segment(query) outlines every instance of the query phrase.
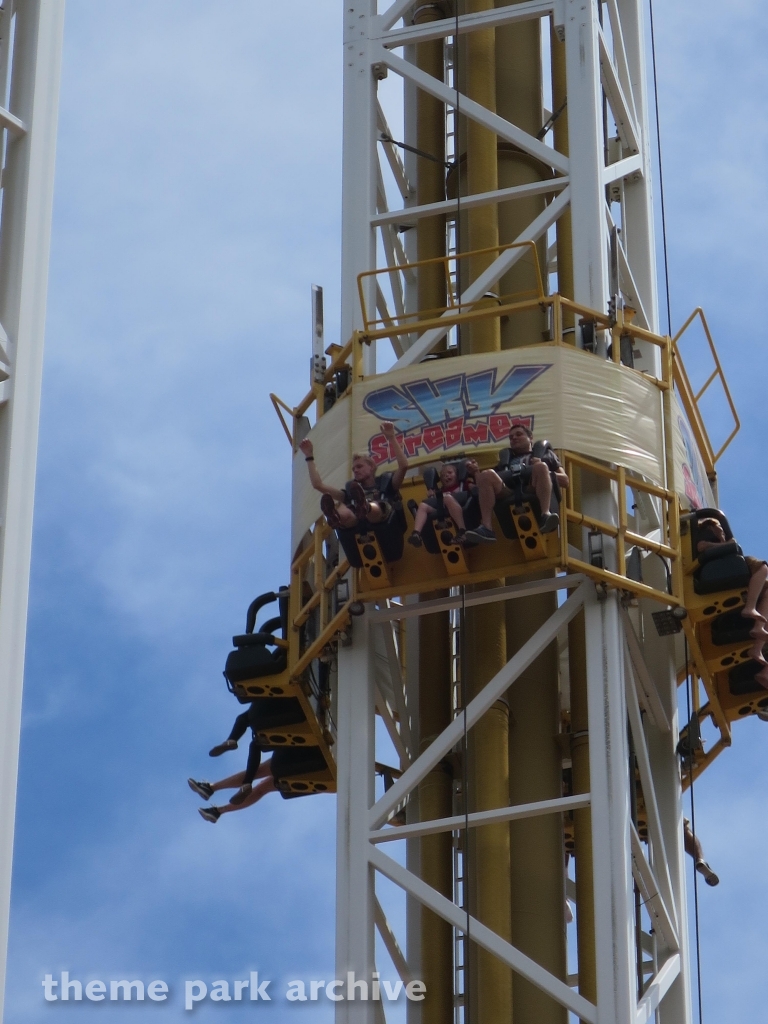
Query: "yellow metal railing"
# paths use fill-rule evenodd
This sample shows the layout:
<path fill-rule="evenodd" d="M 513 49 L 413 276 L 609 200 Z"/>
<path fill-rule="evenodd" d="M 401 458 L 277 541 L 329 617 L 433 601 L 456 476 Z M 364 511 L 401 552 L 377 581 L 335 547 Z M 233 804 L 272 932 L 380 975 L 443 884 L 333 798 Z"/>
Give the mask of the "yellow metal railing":
<path fill-rule="evenodd" d="M 329 565 L 323 550 L 324 541 L 332 532 L 322 516 L 316 521 L 308 542 L 295 558 L 291 566 L 289 609 L 289 666 L 291 677 L 297 680 L 328 643 L 348 623 L 351 598 L 333 612 L 333 592 L 337 582 L 343 578 L 349 569 L 349 562 L 342 557 L 336 566 Z M 316 612 L 315 637 L 304 649 L 300 643 L 300 630 Z"/>
<path fill-rule="evenodd" d="M 672 350 L 674 366 L 674 381 L 676 386 L 704 461 L 707 472 L 710 476 L 714 473 L 716 463 L 728 447 L 740 429 L 740 422 L 705 315 L 701 307 L 697 307 L 691 314 L 672 340 Z M 714 368 L 705 382 L 698 392 L 694 392 L 678 349 L 678 343 L 696 318 L 700 319 L 714 364 Z M 716 453 L 713 449 L 700 408 L 700 402 L 704 395 L 716 380 L 718 379 L 733 419 L 733 428 Z"/>
<path fill-rule="evenodd" d="M 611 523 L 588 515 L 574 507 L 574 492 L 572 488 L 564 490 L 562 499 L 561 552 L 562 567 L 568 571 L 583 572 L 599 582 L 674 606 L 682 604 L 679 539 L 680 535 L 678 498 L 675 492 L 652 484 L 630 473 L 623 466 L 610 466 L 569 451 L 563 451 L 561 457 L 565 471 L 572 480 L 575 469 L 584 470 L 614 483 L 617 504 L 617 523 Z M 569 553 L 567 526 L 571 523 L 616 541 L 616 572 L 590 564 Z M 627 546 L 658 555 L 670 563 L 671 592 L 662 591 L 627 576 Z M 627 487 L 656 499 L 660 512 L 660 540 L 656 541 L 631 529 L 626 500 Z"/>

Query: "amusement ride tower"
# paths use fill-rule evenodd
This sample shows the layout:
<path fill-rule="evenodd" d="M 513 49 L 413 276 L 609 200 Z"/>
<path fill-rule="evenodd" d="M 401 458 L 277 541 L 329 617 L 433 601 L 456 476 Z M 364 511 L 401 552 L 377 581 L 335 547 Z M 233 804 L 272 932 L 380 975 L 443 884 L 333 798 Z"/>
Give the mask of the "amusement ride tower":
<path fill-rule="evenodd" d="M 714 516 L 731 533 L 716 505 L 716 462 L 737 430 L 714 452 L 698 404 L 712 384 L 730 396 L 701 310 L 673 337 L 659 332 L 644 17 L 641 0 L 434 0 L 349 0 L 345 5 L 341 342 L 324 349 L 321 294 L 315 289 L 311 389 L 295 408 L 271 396 L 294 452 L 291 585 L 269 599 L 282 598 L 281 675 L 270 692 L 267 680 L 244 679 L 242 696 L 294 695 L 309 725 L 301 737 L 287 727 L 269 735 L 283 750 L 272 771 L 283 795 L 337 790 L 337 978 L 349 980 L 336 1020 L 356 1024 L 387 1017 L 377 978 L 386 955 L 403 982 L 423 981 L 427 995 L 408 1004 L 409 1020 L 429 1024 L 564 1024 L 575 1017 L 590 1024 L 688 1024 L 691 1018 L 682 803 L 683 790 L 731 743 L 731 722 L 768 705 L 741 614 L 749 572 L 734 542 L 708 557 L 699 554 L 699 520 Z M 472 544 L 460 542 L 439 490 L 437 464 L 453 463 L 460 480 L 514 465 L 508 434 L 515 425 L 527 427 L 554 480 L 549 518 L 510 469 L 493 503 L 492 536 L 472 533 L 490 512 L 484 484 L 464 508 Z M 304 459 L 338 496 L 361 454 L 374 462 L 386 517 L 332 530 L 320 512 Z M 704 388 L 694 395 L 680 355 L 680 337 L 699 318 L 715 366 Z M 416 545 L 403 543 L 428 488 L 437 504 Z M 398 455 L 387 420 L 409 462 L 398 493 L 385 489 Z M 691 686 L 692 713 L 679 723 L 677 688 Z M 707 721 L 718 734 L 707 750 L 699 727 Z M 568 477 L 558 488 L 553 450 Z"/>

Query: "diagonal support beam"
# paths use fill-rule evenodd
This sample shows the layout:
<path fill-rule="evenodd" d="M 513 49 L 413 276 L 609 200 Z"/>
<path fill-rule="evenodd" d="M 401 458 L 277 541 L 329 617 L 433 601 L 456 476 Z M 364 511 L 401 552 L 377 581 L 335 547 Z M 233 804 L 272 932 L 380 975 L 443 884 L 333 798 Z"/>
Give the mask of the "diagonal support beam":
<path fill-rule="evenodd" d="M 633 113 L 626 98 L 609 50 L 607 42 L 602 28 L 598 25 L 599 56 L 602 84 L 612 110 L 622 144 L 633 153 L 638 153 L 640 149 L 640 134 Z"/>
<path fill-rule="evenodd" d="M 403 983 L 407 984 L 414 980 L 405 957 L 390 926 L 379 900 L 375 896 L 374 909 L 374 920 L 385 947 Z"/>
<path fill-rule="evenodd" d="M 406 747 L 410 754 L 413 750 L 413 739 L 410 726 L 410 719 L 405 700 L 405 694 L 404 683 L 394 639 L 392 622 L 383 622 L 381 624 L 395 706 L 400 722 L 400 730 Z"/>
<path fill-rule="evenodd" d="M 463 15 L 459 17 L 458 30 L 461 35 L 474 31 L 503 26 L 526 20 L 534 20 L 554 12 L 556 24 L 562 24 L 563 19 L 562 4 L 556 0 L 528 0 L 528 2 Z M 411 43 L 419 43 L 456 35 L 456 18 L 442 19 L 422 25 L 414 25 L 386 32 L 405 13 L 401 9 L 394 18 L 387 11 L 380 17 L 379 26 L 387 33 L 378 35 L 372 33 L 373 38 L 379 38 L 387 47 L 399 47 Z"/>
<path fill-rule="evenodd" d="M 380 687 L 377 683 L 375 698 L 375 711 L 381 717 L 391 741 L 398 755 L 401 769 L 410 763 L 410 758 L 403 739 L 398 729 L 386 698 Z"/>
<path fill-rule="evenodd" d="M 568 158 L 477 102 L 451 88 L 409 62 L 395 55 L 379 44 L 372 55 L 373 59 L 385 64 L 398 75 L 413 82 L 416 86 L 449 106 L 460 104 L 461 113 L 485 127 L 502 139 L 515 145 L 538 160 L 546 167 L 551 167 L 564 174 L 568 173 L 569 162 Z"/>
<path fill-rule="evenodd" d="M 459 304 L 469 305 L 478 300 L 495 285 L 498 281 L 528 250 L 524 248 L 510 248 L 501 253 L 488 268 L 471 283 L 462 295 Z M 561 192 L 559 196 L 542 211 L 514 241 L 535 241 L 550 228 L 564 211 L 570 201 L 570 186 Z M 409 348 L 405 355 L 394 364 L 391 370 L 399 369 L 417 362 L 430 351 L 445 335 L 451 326 L 449 318 L 452 311 L 447 311 L 444 316 L 447 320 L 446 326 L 428 330 Z"/>
<path fill-rule="evenodd" d="M 630 822 L 632 873 L 643 897 L 646 909 L 653 923 L 654 929 L 669 950 L 675 952 L 679 950 L 680 946 L 676 930 L 668 913 L 665 903 L 660 894 L 655 876 L 645 857 L 641 841 L 633 823 Z"/>
<path fill-rule="evenodd" d="M 369 838 L 372 843 L 390 842 L 436 834 L 443 832 L 540 816 L 555 813 L 562 813 L 590 806 L 590 794 L 578 794 L 574 796 L 560 798 L 472 813 L 468 815 L 459 815 L 371 832 Z"/>
<path fill-rule="evenodd" d="M 528 183 L 471 195 L 457 199 L 406 207 L 399 210 L 380 212 L 371 219 L 371 225 L 378 226 L 388 223 L 398 225 L 408 225 L 417 223 L 419 219 L 442 214 L 455 215 L 460 205 L 462 211 L 511 200 L 560 191 L 568 185 L 569 181 L 567 176 Z M 632 157 L 611 166 L 618 168 L 624 164 L 631 165 L 627 171 L 622 170 L 617 177 L 641 168 L 640 158 Z"/>
<path fill-rule="evenodd" d="M 606 165 L 603 172 L 603 184 L 607 185 L 619 179 L 628 177 L 631 175 L 643 176 L 643 161 L 639 153 L 617 161 L 614 163 Z"/>
<path fill-rule="evenodd" d="M 584 603 L 589 584 L 584 582 L 564 603 L 533 635 L 467 706 L 464 714 L 458 716 L 403 774 L 384 796 L 379 799 L 369 812 L 369 828 L 376 829 L 388 818 L 391 812 L 407 795 L 428 774 L 462 737 L 465 729 L 471 729 L 492 705 L 555 638 L 560 631 L 577 613 Z"/>
<path fill-rule="evenodd" d="M 465 934 L 469 933 L 473 942 L 485 949 L 520 975 L 578 1016 L 585 1024 L 597 1024 L 596 1006 L 569 988 L 567 984 L 551 974 L 519 950 L 399 864 L 374 847 L 369 854 L 370 863 L 380 872 L 401 888 L 412 895 L 421 903 Z"/>
<path fill-rule="evenodd" d="M 637 312 L 637 319 L 640 326 L 650 331 L 650 322 L 642 301 L 621 237 L 619 237 L 617 249 L 618 253 L 619 286 Z M 609 206 L 606 202 L 605 208 L 606 220 L 609 230 L 616 226 L 611 213 Z"/>
<path fill-rule="evenodd" d="M 570 574 L 481 591 L 460 596 L 441 598 L 402 605 L 396 605 L 391 602 L 387 608 L 373 610 L 367 613 L 371 622 L 380 622 L 395 619 L 408 619 L 463 606 L 467 608 L 496 602 L 529 597 L 539 594 L 561 589 L 573 589 L 584 581 L 586 577 L 582 574 Z"/>
<path fill-rule="evenodd" d="M 643 695 L 643 702 L 656 727 L 661 733 L 666 735 L 670 733 L 670 724 L 655 683 L 646 665 L 640 645 L 631 620 L 626 609 L 622 605 L 621 615 L 627 647 L 635 681 Z"/>
<path fill-rule="evenodd" d="M 645 1024 L 652 1020 L 656 1010 L 669 989 L 679 974 L 681 968 L 680 955 L 676 953 L 665 962 L 651 981 L 638 1006 L 635 1024 Z"/>
<path fill-rule="evenodd" d="M 384 112 L 379 101 L 377 99 L 377 125 L 380 135 L 379 139 L 384 149 L 390 168 L 395 179 L 402 197 L 404 201 L 411 197 L 413 192 L 400 156 L 393 144 L 387 140 L 392 137 Z"/>
<path fill-rule="evenodd" d="M 637 110 L 633 93 L 620 14 L 618 8 L 617 0 L 607 0 L 613 47 L 614 59 L 620 81 L 629 105 L 631 112 L 637 123 Z"/>
<path fill-rule="evenodd" d="M 27 134 L 27 128 L 23 121 L 21 120 L 5 108 L 0 107 L 0 128 L 6 128 L 15 136 L 19 137 Z"/>
<path fill-rule="evenodd" d="M 663 897 L 672 924 L 677 929 L 678 923 L 665 846 L 648 751 L 636 693 L 629 677 L 629 672 L 625 670 L 625 683 L 628 714 L 646 809 L 649 833 L 654 863 L 661 871 L 660 877 L 662 885 Z"/>

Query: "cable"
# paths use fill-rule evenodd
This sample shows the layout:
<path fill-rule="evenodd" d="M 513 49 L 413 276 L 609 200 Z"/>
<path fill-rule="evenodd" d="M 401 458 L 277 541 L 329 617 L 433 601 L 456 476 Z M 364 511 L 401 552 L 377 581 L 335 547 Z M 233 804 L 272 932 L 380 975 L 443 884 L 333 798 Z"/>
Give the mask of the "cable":
<path fill-rule="evenodd" d="M 471 932 L 470 925 L 469 848 L 470 842 L 469 813 L 468 733 L 465 653 L 466 649 L 466 631 L 465 585 L 462 585 L 459 627 L 459 659 L 460 687 L 463 721 L 462 754 L 462 786 L 464 809 L 464 842 L 462 862 L 463 896 L 466 918 L 464 953 L 464 1003 L 463 1024 L 471 1024 L 471 985 L 470 954 Z M 454 160 L 456 171 L 456 190 L 457 202 L 454 234 L 456 261 L 456 296 L 459 315 L 461 312 L 461 280 L 459 262 L 461 247 L 461 193 L 462 189 L 460 151 L 460 87 L 459 77 L 460 57 L 459 36 L 460 30 L 458 0 L 454 0 L 454 18 L 453 73 L 456 96 L 454 120 Z M 461 355 L 461 326 L 456 324 L 457 352 Z"/>
<path fill-rule="evenodd" d="M 459 262 L 459 258 L 461 250 L 461 190 L 462 192 L 460 149 L 460 104 L 459 71 L 460 59 L 459 36 L 459 21 L 458 0 L 454 0 L 455 14 L 455 20 L 453 58 L 454 83 L 456 95 L 454 133 L 454 160 L 457 178 L 456 187 L 457 202 L 455 228 L 456 280 L 456 295 L 459 315 L 461 313 L 461 284 Z M 461 326 L 456 324 L 458 353 L 461 354 Z"/>
<path fill-rule="evenodd" d="M 660 193 L 665 284 L 668 333 L 671 337 L 671 308 L 666 223 L 661 141 L 657 76 L 655 37 L 653 11 L 653 0 L 649 0 L 651 46 L 655 110 Z"/>
<path fill-rule="evenodd" d="M 696 868 L 696 858 L 694 845 L 693 865 L 694 887 L 694 905 L 697 973 L 697 989 L 699 1024 L 703 1024 L 702 1005 L 701 970 L 699 912 L 698 885 L 698 872 Z M 689 782 L 691 811 L 691 832 L 696 839 L 694 788 L 694 759 L 692 749 L 688 761 Z M 689 665 L 689 658 L 688 641 L 686 636 L 684 642 L 686 681 L 686 691 L 689 737 L 690 739 L 691 705 L 691 689 L 692 683 Z"/>
<path fill-rule="evenodd" d="M 465 906 L 466 920 L 464 960 L 464 1024 L 469 1024 L 471 1015 L 470 1004 L 470 938 L 469 861 L 469 790 L 467 706 L 465 660 L 466 641 L 465 628 L 465 586 L 461 585 L 461 603 L 459 625 L 459 663 L 460 683 L 463 723 L 462 750 L 462 786 L 464 809 L 464 849 L 462 861 L 463 887 L 463 901 Z"/>

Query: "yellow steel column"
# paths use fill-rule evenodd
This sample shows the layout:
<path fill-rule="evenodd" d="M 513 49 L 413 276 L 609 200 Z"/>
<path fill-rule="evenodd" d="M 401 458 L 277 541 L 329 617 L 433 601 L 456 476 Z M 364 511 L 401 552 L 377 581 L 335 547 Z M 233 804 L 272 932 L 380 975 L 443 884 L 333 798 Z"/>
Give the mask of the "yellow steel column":
<path fill-rule="evenodd" d="M 451 674 L 449 617 L 447 612 L 419 618 L 419 750 L 425 749 L 451 721 Z M 427 987 L 420 1018 L 422 1024 L 451 1024 L 453 1016 L 453 935 L 451 925 L 423 906 L 420 911 L 421 977 Z M 417 202 L 422 205 L 445 199 L 445 108 L 442 102 L 419 89 L 416 100 L 417 126 L 416 148 L 436 158 L 417 157 Z M 420 839 L 420 870 L 423 880 L 449 899 L 453 899 L 453 857 L 451 833 L 441 833 Z M 448 764 L 439 764 L 419 786 L 419 811 L 421 820 L 448 817 L 452 812 L 452 776 Z M 442 264 L 419 267 L 417 284 L 419 311 L 435 310 L 445 305 L 445 274 Z M 418 261 L 444 256 L 446 247 L 445 216 L 420 219 L 416 228 Z M 416 48 L 416 60 L 418 67 L 442 82 L 444 74 L 444 43 L 439 39 L 419 44 Z M 420 24 L 444 18 L 449 12 L 443 3 L 424 3 L 414 10 L 413 23 Z M 423 600 L 440 595 L 425 593 Z"/>
<path fill-rule="evenodd" d="M 427 747 L 451 722 L 449 625 L 446 612 L 421 617 L 419 637 L 419 733 L 420 751 Z M 426 907 L 421 907 L 421 979 L 426 983 L 426 996 L 421 1011 L 421 1024 L 451 1024 L 453 1016 L 453 990 L 452 927 Z M 420 867 L 422 879 L 448 899 L 453 899 L 453 861 L 451 832 L 444 832 L 420 839 Z M 442 763 L 432 770 L 419 787 L 419 806 L 421 821 L 451 816 L 452 811 L 452 777 L 449 765 Z M 428 593 L 423 599 L 439 596 Z"/>
<path fill-rule="evenodd" d="M 468 880 L 470 913 L 503 938 L 510 940 L 509 828 L 506 824 L 473 828 L 465 839 L 465 873 Z M 496 702 L 471 731 L 468 738 L 468 807 L 471 812 L 507 806 L 509 797 L 508 754 L 509 709 L 505 700 Z M 463 669 L 466 674 L 466 698 L 468 702 L 494 676 L 506 660 L 503 604 L 497 603 L 478 609 L 467 609 L 465 620 Z M 509 1024 L 512 1017 L 512 972 L 496 958 L 482 949 L 472 946 L 469 951 L 470 1019 L 488 1024 Z"/>
<path fill-rule="evenodd" d="M 510 938 L 509 831 L 507 825 L 494 825 L 472 830 L 465 838 L 465 864 L 471 913 L 506 940 Z M 468 743 L 468 791 L 464 796 L 470 810 L 484 810 L 508 804 L 508 709 L 505 701 L 498 701 L 470 732 Z M 504 610 L 500 603 L 466 611 L 462 639 L 465 698 L 469 701 L 497 673 L 506 661 Z M 512 972 L 488 952 L 474 946 L 468 950 L 470 1020 L 491 1024 L 510 1024 L 512 1013 Z M 495 111 L 495 34 L 492 29 L 469 33 L 458 48 L 460 77 L 467 95 L 489 109 Z M 458 183 L 463 195 L 497 189 L 496 135 L 468 119 L 461 127 L 461 135 L 466 141 L 466 172 Z M 460 249 L 464 251 L 498 245 L 497 209 L 492 205 L 468 211 L 461 229 Z M 465 354 L 500 350 L 499 319 L 491 318 L 472 326 L 462 337 L 462 350 Z M 467 272 L 472 280 L 494 260 L 495 253 L 473 258 Z M 493 8 L 492 0 L 467 0 L 459 8 L 469 14 Z"/>
<path fill-rule="evenodd" d="M 562 821 L 560 816 L 546 816 L 510 824 L 511 942 L 563 981 L 567 973 L 565 930 L 565 878 Z M 556 739 L 559 725 L 558 654 L 554 642 L 509 689 L 509 800 L 513 804 L 558 797 L 562 791 L 562 756 Z M 535 137 L 543 123 L 540 21 L 534 20 L 496 30 L 497 112 Z M 555 595 L 542 595 L 526 602 L 510 602 L 506 614 L 507 657 L 511 657 L 557 608 Z M 516 1024 L 567 1024 L 567 1011 L 526 980 L 514 978 L 513 1017 Z M 499 147 L 499 187 L 515 185 L 551 176 L 551 170 L 506 143 Z M 513 241 L 544 207 L 544 196 L 507 202 L 499 207 L 499 242 Z M 503 328 L 502 346 L 507 349 L 543 341 L 546 321 L 537 309 L 524 318 L 515 315 Z M 516 264 L 502 282 L 503 294 L 535 289 L 535 271 L 527 257 Z M 542 273 L 546 275 L 546 238 L 537 243 Z"/>
<path fill-rule="evenodd" d="M 560 815 L 547 815 L 510 823 L 512 914 L 512 943 L 561 980 L 566 978 L 565 877 L 563 823 Z M 510 804 L 517 804 L 556 798 L 562 794 L 562 755 L 557 738 L 559 722 L 558 653 L 555 640 L 515 682 L 508 691 L 510 722 L 509 738 Z M 544 594 L 526 600 L 509 602 L 507 606 L 508 655 L 518 649 L 558 609 L 554 594 Z M 531 983 L 516 977 L 514 985 L 514 1024 L 566 1024 L 569 1016 L 564 1008 Z"/>
<path fill-rule="evenodd" d="M 470 32 L 463 43 L 460 70 L 465 81 L 467 95 L 491 111 L 495 110 L 496 75 L 495 33 L 493 29 Z M 471 119 L 466 119 L 464 130 L 466 141 L 466 192 L 471 194 L 495 190 L 498 186 L 497 159 L 497 136 Z M 461 249 L 465 251 L 489 248 L 498 244 L 498 227 L 496 206 L 489 205 L 470 211 L 467 216 L 467 237 L 462 239 Z M 498 318 L 490 318 L 474 325 L 469 330 L 471 352 L 497 351 L 500 347 L 500 331 Z M 468 270 L 470 278 L 474 279 L 494 260 L 496 252 L 471 258 Z M 493 0 L 465 0 L 464 8 L 468 14 L 494 8 Z"/>
<path fill-rule="evenodd" d="M 504 26 L 496 30 L 496 111 L 509 121 L 535 136 L 543 124 L 540 21 L 535 19 L 511 26 Z M 497 148 L 499 188 L 511 187 L 551 177 L 552 170 L 510 143 L 500 141 Z M 539 195 L 498 204 L 498 230 L 500 243 L 514 241 L 545 207 L 545 196 Z M 503 349 L 544 341 L 542 332 L 546 329 L 546 317 L 538 308 L 507 319 L 501 328 Z M 537 277 L 532 253 L 528 250 L 521 260 L 502 278 L 499 285 L 500 293 L 506 295 L 537 292 Z M 546 281 L 546 237 L 536 243 L 542 276 Z M 505 6 L 508 0 L 496 0 L 495 7 Z"/>

